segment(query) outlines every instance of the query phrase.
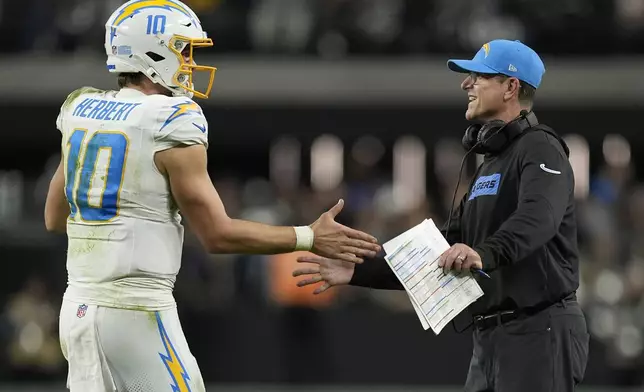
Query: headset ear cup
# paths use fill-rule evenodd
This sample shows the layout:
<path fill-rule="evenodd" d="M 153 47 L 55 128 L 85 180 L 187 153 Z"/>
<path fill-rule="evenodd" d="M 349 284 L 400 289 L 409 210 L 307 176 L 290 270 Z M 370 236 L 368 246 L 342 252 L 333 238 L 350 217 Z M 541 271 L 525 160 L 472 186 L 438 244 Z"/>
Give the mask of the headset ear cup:
<path fill-rule="evenodd" d="M 488 136 L 489 130 L 490 129 L 488 125 L 486 124 L 482 126 L 477 135 L 476 142 L 482 144 L 484 143 L 487 136 Z"/>
<path fill-rule="evenodd" d="M 487 152 L 497 153 L 501 150 L 507 141 L 507 137 L 503 131 L 504 127 L 508 124 L 501 120 L 493 120 L 484 124 L 478 134 L 478 138 L 479 146 L 481 146 L 480 150 Z"/>
<path fill-rule="evenodd" d="M 481 124 L 473 124 L 468 127 L 465 132 L 462 139 L 462 144 L 465 150 L 468 151 L 472 149 L 476 144 L 478 140 L 478 135 L 481 128 Z"/>

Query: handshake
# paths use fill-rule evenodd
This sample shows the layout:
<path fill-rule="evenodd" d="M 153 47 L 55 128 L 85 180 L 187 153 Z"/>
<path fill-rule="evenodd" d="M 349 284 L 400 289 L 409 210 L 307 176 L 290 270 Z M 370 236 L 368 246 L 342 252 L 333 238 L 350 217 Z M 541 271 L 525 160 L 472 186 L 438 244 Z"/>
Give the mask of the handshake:
<path fill-rule="evenodd" d="M 324 282 L 312 292 L 318 295 L 333 286 L 350 284 L 357 264 L 361 264 L 365 258 L 375 258 L 381 247 L 377 242 L 376 238 L 366 233 L 341 225 L 334 220 L 343 207 L 343 203 L 341 199 L 336 205 L 322 215 L 310 226 L 314 233 L 314 239 L 311 252 L 318 256 L 307 255 L 296 258 L 298 263 L 304 263 L 308 265 L 293 270 L 292 277 L 306 276 L 303 280 L 298 281 L 297 286 L 302 287 L 321 282 Z M 456 243 L 441 254 L 438 260 L 438 266 L 442 268 L 445 275 L 453 270 L 458 273 L 465 270 L 471 270 L 482 271 L 483 266 L 480 255 L 473 248 L 461 243 Z"/>
<path fill-rule="evenodd" d="M 303 263 L 312 263 L 318 265 L 314 267 L 307 267 L 295 270 L 292 276 L 313 275 L 301 281 L 297 285 L 301 287 L 323 281 L 326 282 L 315 290 L 313 294 L 320 294 L 335 285 L 348 284 L 352 278 L 355 265 L 363 263 L 364 258 L 374 258 L 381 249 L 376 238 L 368 234 L 337 223 L 335 218 L 344 206 L 344 202 L 341 198 L 338 203 L 329 210 L 321 215 L 310 227 L 313 232 L 313 243 L 310 251 L 318 256 L 304 256 L 298 257 L 297 261 Z"/>

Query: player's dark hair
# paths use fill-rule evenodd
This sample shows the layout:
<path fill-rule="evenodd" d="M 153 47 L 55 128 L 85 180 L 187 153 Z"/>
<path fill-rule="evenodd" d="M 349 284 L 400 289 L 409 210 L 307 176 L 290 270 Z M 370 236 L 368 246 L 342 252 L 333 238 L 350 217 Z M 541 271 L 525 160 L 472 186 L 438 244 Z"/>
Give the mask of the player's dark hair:
<path fill-rule="evenodd" d="M 140 73 L 119 73 L 118 78 L 118 84 L 119 88 L 123 88 L 129 85 L 140 85 L 145 77 L 143 73 L 139 72 Z"/>

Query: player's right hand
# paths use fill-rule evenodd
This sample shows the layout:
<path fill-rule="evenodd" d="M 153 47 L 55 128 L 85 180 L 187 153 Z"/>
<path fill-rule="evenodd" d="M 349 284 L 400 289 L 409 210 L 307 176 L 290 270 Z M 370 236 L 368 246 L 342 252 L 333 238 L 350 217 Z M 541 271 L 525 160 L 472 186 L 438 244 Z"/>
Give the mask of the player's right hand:
<path fill-rule="evenodd" d="M 374 257 L 380 248 L 375 237 L 360 231 L 352 229 L 338 223 L 334 220 L 337 215 L 343 208 L 344 202 L 341 198 L 338 203 L 329 210 L 321 215 L 311 226 L 315 236 L 311 252 L 324 257 L 341 260 L 354 263 L 363 263 L 362 257 Z"/>
<path fill-rule="evenodd" d="M 319 294 L 334 286 L 341 285 L 345 285 L 350 282 L 354 272 L 355 267 L 354 263 L 347 262 L 340 260 L 309 256 L 301 256 L 296 260 L 300 263 L 310 263 L 315 265 L 295 269 L 292 275 L 295 277 L 306 275 L 313 275 L 297 282 L 297 286 L 302 287 L 324 281 L 324 283 L 313 291 L 313 294 Z"/>

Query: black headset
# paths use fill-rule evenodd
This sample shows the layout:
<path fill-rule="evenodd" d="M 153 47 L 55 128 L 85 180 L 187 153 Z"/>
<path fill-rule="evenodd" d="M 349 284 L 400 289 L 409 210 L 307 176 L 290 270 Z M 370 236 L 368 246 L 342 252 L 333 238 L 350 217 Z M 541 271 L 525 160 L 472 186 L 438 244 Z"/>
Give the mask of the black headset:
<path fill-rule="evenodd" d="M 539 125 L 538 119 L 532 111 L 522 110 L 520 116 L 513 120 L 507 123 L 501 120 L 495 120 L 482 124 L 474 124 L 469 126 L 466 130 L 462 140 L 463 147 L 469 152 L 473 152 L 478 154 L 497 153 L 501 152 L 512 140 L 521 134 L 525 130 Z"/>

